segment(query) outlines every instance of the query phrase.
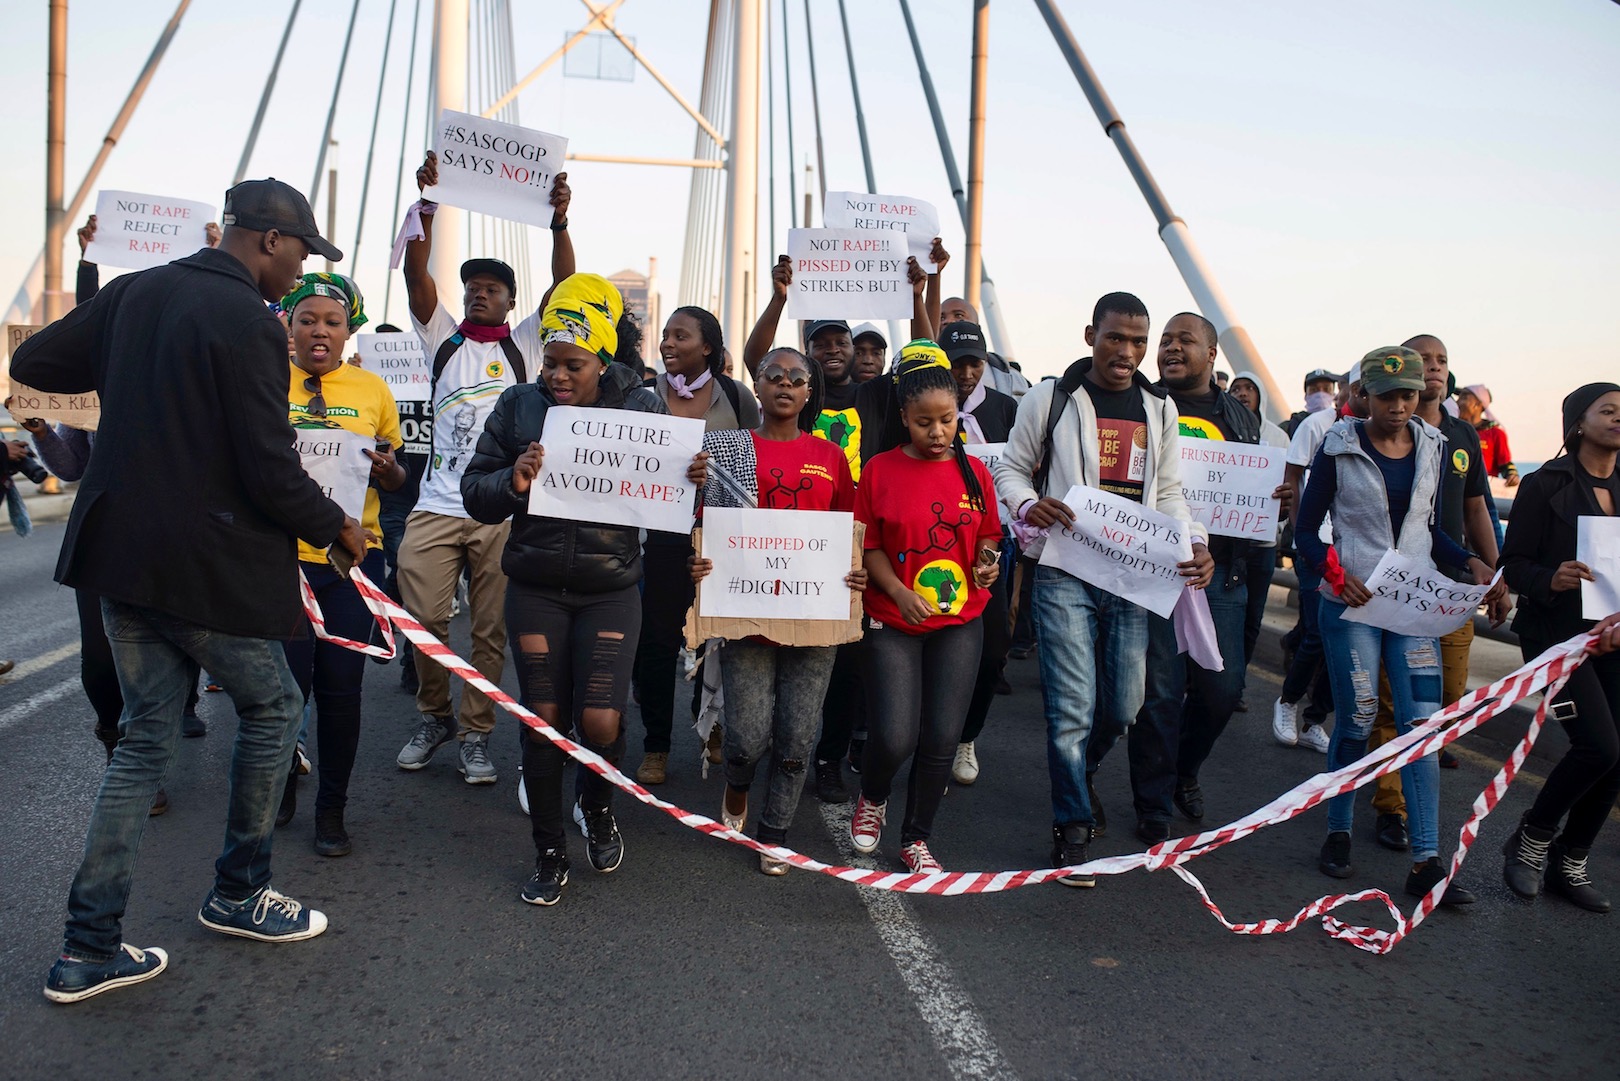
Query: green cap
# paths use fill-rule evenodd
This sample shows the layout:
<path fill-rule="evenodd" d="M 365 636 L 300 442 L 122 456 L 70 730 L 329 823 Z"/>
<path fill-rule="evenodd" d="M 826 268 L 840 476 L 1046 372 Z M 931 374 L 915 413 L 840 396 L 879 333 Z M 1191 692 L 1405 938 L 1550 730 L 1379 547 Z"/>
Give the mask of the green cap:
<path fill-rule="evenodd" d="M 1360 382 L 1364 392 L 1374 396 L 1396 390 L 1412 390 L 1421 393 L 1424 388 L 1424 363 L 1420 354 L 1408 347 L 1392 346 L 1373 350 L 1363 357 L 1360 366 Z"/>

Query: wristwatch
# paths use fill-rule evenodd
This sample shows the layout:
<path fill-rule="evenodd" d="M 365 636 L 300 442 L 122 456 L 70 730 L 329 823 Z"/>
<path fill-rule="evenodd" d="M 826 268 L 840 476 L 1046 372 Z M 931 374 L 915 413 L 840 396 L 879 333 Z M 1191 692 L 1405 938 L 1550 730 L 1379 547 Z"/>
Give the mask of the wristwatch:
<path fill-rule="evenodd" d="M 568 221 L 566 219 L 560 223 L 554 223 L 549 226 L 551 231 L 556 232 L 566 231 L 568 228 Z"/>

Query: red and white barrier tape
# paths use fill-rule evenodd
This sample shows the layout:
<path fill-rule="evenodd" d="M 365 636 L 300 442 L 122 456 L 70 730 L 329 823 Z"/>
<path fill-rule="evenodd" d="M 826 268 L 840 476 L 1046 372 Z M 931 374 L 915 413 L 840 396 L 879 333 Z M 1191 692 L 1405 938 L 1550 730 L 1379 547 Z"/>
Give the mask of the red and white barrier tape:
<path fill-rule="evenodd" d="M 1585 657 L 1592 635 L 1581 635 L 1549 650 L 1505 678 L 1473 692 L 1358 761 L 1333 772 L 1316 775 L 1247 816 L 1221 828 L 1164 842 L 1140 853 L 1096 859 L 1078 867 L 989 872 L 896 873 L 825 864 L 790 849 L 764 845 L 713 820 L 659 799 L 599 756 L 557 732 L 445 646 L 356 568 L 350 575 L 366 605 L 384 629 L 386 648 L 331 636 L 307 582 L 301 582 L 306 611 L 318 637 L 373 656 L 393 657 L 392 622 L 418 650 L 477 688 L 581 764 L 645 804 L 664 812 L 690 828 L 769 855 L 798 867 L 866 887 L 915 894 L 948 895 L 994 893 L 1062 878 L 1078 871 L 1102 876 L 1169 868 L 1197 891 L 1208 911 L 1231 932 L 1248 935 L 1282 934 L 1319 915 L 1328 934 L 1369 952 L 1388 953 L 1432 912 L 1478 835 L 1479 824 L 1497 805 L 1520 769 L 1544 726 L 1548 704 Z M 1386 892 L 1378 889 L 1323 896 L 1287 919 L 1233 924 L 1214 903 L 1202 883 L 1182 865 L 1259 830 L 1295 817 L 1337 795 L 1350 792 L 1435 752 L 1536 692 L 1544 696 L 1523 739 L 1473 805 L 1447 873 L 1407 918 Z M 1394 932 L 1349 924 L 1326 914 L 1345 904 L 1365 900 L 1382 900 L 1397 923 Z"/>

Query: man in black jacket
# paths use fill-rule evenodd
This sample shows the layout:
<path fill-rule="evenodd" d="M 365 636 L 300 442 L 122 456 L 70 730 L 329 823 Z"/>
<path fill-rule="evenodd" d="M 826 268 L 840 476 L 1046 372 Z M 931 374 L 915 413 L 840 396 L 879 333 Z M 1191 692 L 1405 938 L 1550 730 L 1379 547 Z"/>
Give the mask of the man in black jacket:
<path fill-rule="evenodd" d="M 302 627 L 294 537 L 322 546 L 338 543 L 358 561 L 364 551 L 364 532 L 303 472 L 287 419 L 286 333 L 265 304 L 289 290 L 311 252 L 337 260 L 342 256 L 320 237 L 308 203 L 290 186 L 267 179 L 239 184 L 226 194 L 223 244 L 162 267 L 117 278 L 91 301 L 36 335 L 13 356 L 12 371 L 19 381 L 58 393 L 99 392 L 104 407 L 97 442 L 67 528 L 56 579 L 98 595 L 125 699 L 120 742 L 97 795 L 81 863 L 70 891 L 64 949 L 45 986 L 46 998 L 67 1003 L 156 976 L 167 965 L 164 951 L 135 949 L 121 940 L 121 922 L 146 815 L 177 747 L 188 683 L 198 662 L 229 692 L 241 720 L 233 755 L 225 845 L 198 920 L 221 933 L 267 941 L 293 941 L 321 934 L 327 919 L 269 887 L 273 818 L 293 753 L 303 704 L 279 643 Z"/>

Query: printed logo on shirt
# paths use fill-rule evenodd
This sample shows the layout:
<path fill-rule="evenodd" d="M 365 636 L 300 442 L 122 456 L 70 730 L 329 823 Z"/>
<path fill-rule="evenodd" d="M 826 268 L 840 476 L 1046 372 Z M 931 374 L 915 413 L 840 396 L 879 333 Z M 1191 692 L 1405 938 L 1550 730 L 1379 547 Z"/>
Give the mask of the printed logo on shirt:
<path fill-rule="evenodd" d="M 1452 454 L 1451 459 L 1454 471 L 1459 476 L 1465 475 L 1468 470 L 1470 462 L 1470 457 L 1467 451 L 1463 449 L 1457 449 Z"/>
<path fill-rule="evenodd" d="M 851 472 L 852 478 L 858 482 L 861 470 L 860 449 L 861 420 L 854 406 L 843 410 L 824 409 L 817 418 L 812 434 L 828 441 L 843 450 Z"/>
<path fill-rule="evenodd" d="M 1099 447 L 1099 485 L 1103 490 L 1140 500 L 1146 472 L 1147 456 L 1147 432 L 1145 423 L 1135 421 L 1099 418 L 1097 424 Z"/>
<path fill-rule="evenodd" d="M 1181 416 L 1179 420 L 1179 434 L 1184 437 L 1224 441 L 1225 438 L 1216 422 L 1193 416 Z"/>
<path fill-rule="evenodd" d="M 937 559 L 926 564 L 918 571 L 911 588 L 920 596 L 938 613 L 948 615 L 955 611 L 967 601 L 967 585 L 965 573 L 960 565 L 949 559 Z"/>
<path fill-rule="evenodd" d="M 289 403 L 289 421 L 296 427 L 318 427 L 322 428 L 339 427 L 336 423 L 329 423 L 313 417 L 308 413 L 307 404 Z M 359 410 L 349 406 L 328 405 L 325 414 L 326 418 L 339 417 L 359 418 Z M 296 419 L 301 416 L 302 420 Z"/>
<path fill-rule="evenodd" d="M 498 359 L 493 359 L 486 364 L 484 371 L 487 377 L 491 379 L 500 379 L 503 375 L 505 369 L 502 361 Z"/>

